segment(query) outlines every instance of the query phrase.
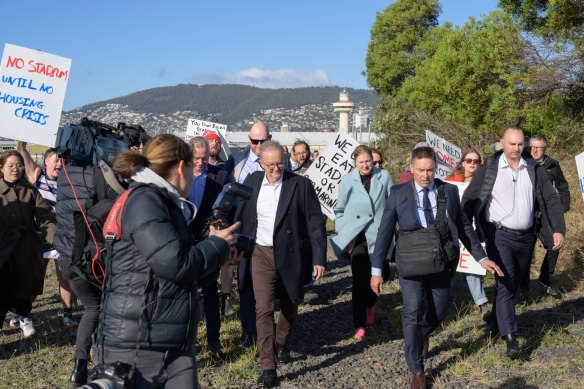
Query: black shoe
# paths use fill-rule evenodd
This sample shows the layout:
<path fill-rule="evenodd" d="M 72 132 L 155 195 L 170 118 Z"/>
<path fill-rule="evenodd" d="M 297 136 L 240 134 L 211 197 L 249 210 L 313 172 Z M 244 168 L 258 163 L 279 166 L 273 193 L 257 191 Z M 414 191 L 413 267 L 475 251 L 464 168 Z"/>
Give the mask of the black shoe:
<path fill-rule="evenodd" d="M 225 355 L 221 350 L 220 345 L 217 341 L 217 343 L 213 343 L 209 344 L 208 345 L 209 358 L 214 362 L 221 362 L 225 360 Z"/>
<path fill-rule="evenodd" d="M 547 285 L 539 281 L 542 288 L 545 294 L 555 297 L 561 297 L 561 293 L 560 293 L 559 289 L 551 285 Z"/>
<path fill-rule="evenodd" d="M 87 365 L 88 361 L 83 359 L 75 359 L 75 363 L 74 368 L 69 380 L 70 386 L 75 388 L 79 386 L 85 385 L 87 382 L 87 378 L 88 374 Z"/>
<path fill-rule="evenodd" d="M 254 347 L 257 342 L 257 335 L 249 334 L 245 334 L 243 337 L 242 346 L 243 351 L 247 351 Z"/>
<path fill-rule="evenodd" d="M 276 370 L 274 369 L 272 370 L 262 370 L 262 372 L 260 376 L 257 381 L 258 384 L 260 388 L 269 388 L 273 386 L 276 382 L 277 378 Z"/>
<path fill-rule="evenodd" d="M 226 293 L 221 295 L 222 300 L 221 309 L 221 315 L 226 316 L 230 316 L 236 313 L 236 312 L 232 305 L 231 300 L 231 295 L 228 293 Z"/>
<path fill-rule="evenodd" d="M 507 348 L 506 355 L 506 356 L 510 358 L 515 358 L 519 355 L 520 351 L 518 343 L 515 335 L 513 334 L 507 334 L 507 335 L 502 338 L 506 341 Z"/>
<path fill-rule="evenodd" d="M 290 358 L 290 353 L 289 346 L 287 345 L 283 345 L 277 344 L 277 359 L 278 363 L 283 364 L 288 363 Z"/>

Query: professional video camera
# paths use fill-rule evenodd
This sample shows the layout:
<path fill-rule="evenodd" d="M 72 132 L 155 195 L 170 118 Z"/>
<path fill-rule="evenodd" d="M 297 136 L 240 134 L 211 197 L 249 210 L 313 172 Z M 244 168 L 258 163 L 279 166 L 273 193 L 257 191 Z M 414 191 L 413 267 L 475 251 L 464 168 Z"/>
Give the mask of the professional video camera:
<path fill-rule="evenodd" d="M 131 366 L 128 364 L 120 362 L 115 362 L 105 366 L 98 365 L 89 371 L 89 383 L 82 386 L 78 389 L 128 389 L 133 388 L 133 381 L 130 376 Z"/>
<path fill-rule="evenodd" d="M 238 183 L 233 183 L 225 185 L 212 207 L 212 216 L 208 218 L 205 222 L 207 226 L 214 226 L 215 229 L 220 230 L 227 228 L 230 224 L 228 219 L 234 208 L 237 200 L 242 201 L 246 201 L 250 199 L 252 194 L 252 188 Z M 236 245 L 238 252 L 244 252 L 244 257 L 250 257 L 255 245 L 255 239 L 246 235 L 238 234 Z M 207 237 L 210 229 L 206 228 L 201 235 Z"/>

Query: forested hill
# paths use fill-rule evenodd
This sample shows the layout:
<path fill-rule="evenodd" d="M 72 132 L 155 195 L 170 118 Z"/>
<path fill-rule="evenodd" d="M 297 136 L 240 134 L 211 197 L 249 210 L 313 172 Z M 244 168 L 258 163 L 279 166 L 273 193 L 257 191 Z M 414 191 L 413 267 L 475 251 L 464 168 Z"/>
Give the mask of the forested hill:
<path fill-rule="evenodd" d="M 131 110 L 136 112 L 162 114 L 171 114 L 178 111 L 196 111 L 201 114 L 220 113 L 222 123 L 231 124 L 243 119 L 253 112 L 259 112 L 263 109 L 278 108 L 292 108 L 310 104 L 326 104 L 338 101 L 341 87 L 318 87 L 275 89 L 265 89 L 242 85 L 203 85 L 181 84 L 176 86 L 155 88 L 140 91 L 129 95 L 91 104 L 78 108 L 78 110 L 94 110 L 106 104 L 119 104 L 128 105 Z M 350 100 L 356 104 L 361 103 L 374 107 L 378 97 L 368 90 L 358 90 L 347 88 Z"/>

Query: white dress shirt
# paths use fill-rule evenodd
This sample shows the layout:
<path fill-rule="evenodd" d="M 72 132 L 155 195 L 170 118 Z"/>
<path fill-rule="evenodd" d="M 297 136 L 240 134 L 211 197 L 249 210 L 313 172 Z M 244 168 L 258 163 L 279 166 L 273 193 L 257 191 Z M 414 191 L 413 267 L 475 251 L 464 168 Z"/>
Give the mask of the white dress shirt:
<path fill-rule="evenodd" d="M 504 154 L 499 159 L 498 171 L 497 175 L 490 198 L 487 203 L 485 213 L 487 222 L 499 223 L 508 228 L 519 230 L 524 230 L 530 228 L 533 223 L 534 202 L 533 195 L 533 187 L 527 169 L 527 162 L 522 158 L 518 167 L 514 172 L 510 166 Z"/>
<path fill-rule="evenodd" d="M 257 228 L 256 243 L 262 246 L 271 247 L 273 246 L 273 240 L 275 220 L 282 184 L 283 174 L 280 178 L 274 185 L 269 182 L 264 175 L 258 196 L 257 205 Z"/>

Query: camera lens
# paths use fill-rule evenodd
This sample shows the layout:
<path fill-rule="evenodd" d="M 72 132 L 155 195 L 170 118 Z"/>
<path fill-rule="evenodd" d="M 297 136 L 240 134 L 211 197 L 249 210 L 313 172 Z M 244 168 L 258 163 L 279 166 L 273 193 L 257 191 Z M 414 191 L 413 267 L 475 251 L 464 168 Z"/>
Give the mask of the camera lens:
<path fill-rule="evenodd" d="M 92 382 L 79 387 L 79 389 L 115 389 L 113 382 L 107 379 L 99 379 Z"/>

